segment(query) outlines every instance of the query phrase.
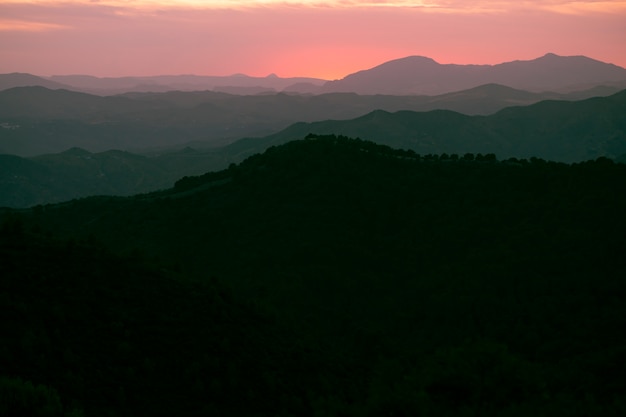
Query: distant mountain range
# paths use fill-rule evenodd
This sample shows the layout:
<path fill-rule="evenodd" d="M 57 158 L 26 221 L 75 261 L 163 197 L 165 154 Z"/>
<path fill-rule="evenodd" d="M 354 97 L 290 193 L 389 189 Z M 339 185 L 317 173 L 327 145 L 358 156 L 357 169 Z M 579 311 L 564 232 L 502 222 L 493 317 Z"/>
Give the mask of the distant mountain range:
<path fill-rule="evenodd" d="M 545 91 L 566 92 L 585 89 L 598 85 L 615 83 L 626 89 L 626 69 L 615 65 L 605 63 L 582 56 L 558 56 L 554 54 L 547 54 L 534 60 L 508 62 L 496 65 L 470 65 L 440 64 L 427 57 L 413 56 L 387 62 L 376 67 L 349 75 L 340 80 L 327 82 L 321 89 L 322 92 L 354 92 L 358 94 L 387 94 L 391 95 L 414 94 L 436 95 L 470 88 L 489 83 L 495 83 L 518 89 L 538 92 Z"/>
<path fill-rule="evenodd" d="M 400 111 L 392 113 L 378 110 L 353 120 L 331 120 L 308 123 L 297 123 L 280 132 L 261 139 L 243 139 L 227 146 L 228 152 L 241 158 L 257 153 L 262 149 L 304 137 L 310 133 L 322 135 L 334 134 L 363 139 L 397 148 L 413 150 L 419 154 L 463 153 L 494 153 L 500 158 L 527 158 L 534 157 L 563 162 L 573 162 L 594 159 L 602 156 L 614 159 L 626 154 L 626 89 L 609 97 L 597 97 L 575 102 L 567 101 L 547 100 L 528 106 L 508 107 L 490 116 L 470 116 L 447 110 L 437 110 L 426 112 Z"/>
<path fill-rule="evenodd" d="M 493 84 L 488 84 L 468 90 L 436 96 L 388 96 L 378 95 L 364 96 L 351 93 L 334 93 L 319 95 L 266 94 L 241 96 L 208 91 L 200 92 L 136 93 L 104 97 L 65 90 L 52 90 L 41 87 L 21 87 L 0 91 L 0 153 L 28 156 L 60 152 L 77 146 L 92 152 L 101 152 L 112 149 L 131 151 L 143 151 L 147 149 L 191 146 L 195 148 L 220 147 L 244 137 L 261 137 L 278 132 L 297 122 L 311 122 L 330 119 L 352 119 L 376 110 L 393 112 L 401 110 L 424 111 L 444 109 L 471 115 L 488 115 L 511 105 L 526 105 L 547 99 L 576 100 L 615 93 L 615 88 L 601 87 L 567 94 L 549 93 L 533 93 Z"/>
<path fill-rule="evenodd" d="M 311 133 L 320 135 L 333 134 L 357 137 L 393 147 L 411 150 L 422 155 L 437 154 L 494 153 L 499 159 L 535 157 L 564 162 L 575 162 L 605 157 L 625 161 L 626 150 L 626 90 L 608 97 L 598 97 L 580 101 L 544 101 L 528 106 L 509 107 L 489 116 L 470 116 L 446 110 L 437 110 L 426 112 L 398 111 L 393 113 L 377 110 L 355 119 L 296 123 L 281 132 L 263 137 L 241 139 L 226 146 L 203 150 L 187 148 L 173 152 L 159 152 L 144 156 L 118 151 L 91 153 L 81 149 L 72 149 L 62 153 L 26 158 L 9 155 L 0 155 L 0 206 L 24 207 L 97 194 L 130 195 L 168 187 L 182 177 L 226 168 L 231 163 L 237 163 L 272 146 L 303 138 Z M 83 127 L 85 136 L 98 132 L 98 124 L 92 131 L 86 123 Z M 4 127 L 0 132 L 14 132 L 20 130 Z M 67 126 L 59 122 L 54 122 L 60 129 Z"/>
<path fill-rule="evenodd" d="M 549 91 L 563 93 L 588 89 L 600 86 L 607 86 L 619 89 L 626 88 L 626 69 L 583 56 L 560 56 L 550 53 L 536 59 L 507 62 L 495 65 L 472 65 L 440 64 L 428 57 L 412 56 L 386 62 L 373 68 L 360 71 L 334 81 L 305 77 L 282 78 L 272 74 L 266 77 L 252 77 L 241 74 L 225 76 L 169 75 L 141 77 L 112 77 L 102 78 L 86 75 L 58 75 L 45 78 L 27 74 L 0 74 L 0 90 L 24 86 L 41 86 L 53 89 L 61 88 L 101 95 L 110 95 L 134 92 L 202 91 L 210 90 L 242 95 L 263 94 L 281 92 L 304 94 L 318 94 L 338 92 L 347 92 L 365 95 L 437 95 L 474 88 L 486 84 L 498 84 L 517 89 L 539 92 Z"/>
<path fill-rule="evenodd" d="M 268 92 L 313 90 L 324 84 L 327 80 L 305 77 L 282 78 L 272 74 L 266 77 L 252 77 L 241 74 L 229 76 L 166 75 L 162 76 L 134 77 L 107 77 L 103 78 L 87 75 L 59 75 L 45 78 L 23 73 L 12 73 L 10 74 L 0 74 L 0 90 L 17 87 L 34 86 L 40 86 L 52 89 L 65 89 L 99 95 L 112 95 L 130 92 L 202 91 L 211 90 L 243 95 L 264 93 Z"/>

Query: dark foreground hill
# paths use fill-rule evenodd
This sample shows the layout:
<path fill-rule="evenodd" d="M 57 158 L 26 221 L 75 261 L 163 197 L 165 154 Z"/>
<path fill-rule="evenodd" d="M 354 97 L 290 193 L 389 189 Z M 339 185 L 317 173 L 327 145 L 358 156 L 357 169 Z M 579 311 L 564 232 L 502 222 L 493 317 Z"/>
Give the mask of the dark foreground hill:
<path fill-rule="evenodd" d="M 122 256 L 137 258 L 159 270 L 168 265 L 197 284 L 167 280 L 159 273 L 127 275 L 133 264 L 109 257 L 101 261 L 85 249 L 19 246 L 17 238 L 7 238 L 2 278 L 3 334 L 14 334 L 1 356 L 8 376 L 56 387 L 61 399 L 78 400 L 86 415 L 137 414 L 143 405 L 181 415 L 193 415 L 199 403 L 216 408 L 215 414 L 332 416 L 428 415 L 433 416 L 526 416 L 621 415 L 626 411 L 624 379 L 626 282 L 621 272 L 626 266 L 626 166 L 605 159 L 570 165 L 537 159 L 497 161 L 493 155 L 422 156 L 359 140 L 314 136 L 270 149 L 224 171 L 181 179 L 172 190 L 135 197 L 86 199 L 19 212 L 7 211 L 5 230 L 49 234 L 61 239 L 96 241 Z M 215 304 L 210 276 L 232 290 L 232 301 Z M 237 303 L 251 303 L 264 313 L 241 313 Z M 254 315 L 272 314 L 273 321 L 251 325 Z"/>
<path fill-rule="evenodd" d="M 148 265 L 136 258 L 114 256 L 93 243 L 57 240 L 22 230 L 19 222 L 8 221 L 0 229 L 0 320 L 3 340 L 0 352 L 0 416 L 172 416 L 250 415 L 267 416 L 278 414 L 306 415 L 303 401 L 307 399 L 305 389 L 324 397 L 322 382 L 333 366 L 317 352 L 292 348 L 300 343 L 292 332 L 248 304 L 235 299 L 227 289 L 208 276 L 201 281 L 190 281 L 174 271 Z"/>

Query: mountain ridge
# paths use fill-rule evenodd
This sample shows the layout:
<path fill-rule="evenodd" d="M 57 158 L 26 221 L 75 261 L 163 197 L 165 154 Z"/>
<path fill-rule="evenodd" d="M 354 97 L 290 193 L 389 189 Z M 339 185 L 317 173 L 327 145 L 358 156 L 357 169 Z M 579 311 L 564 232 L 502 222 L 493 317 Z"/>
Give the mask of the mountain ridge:
<path fill-rule="evenodd" d="M 322 88 L 322 92 L 355 92 L 361 94 L 442 94 L 457 90 L 462 90 L 489 83 L 501 84 L 514 88 L 536 92 L 548 91 L 565 92 L 575 90 L 577 86 L 607 82 L 626 82 L 626 69 L 613 64 L 609 64 L 583 56 L 560 56 L 550 53 L 532 60 L 519 60 L 492 65 L 478 65 L 440 64 L 430 58 L 419 56 L 412 56 L 389 61 L 369 69 L 350 74 L 341 79 L 327 82 Z"/>
<path fill-rule="evenodd" d="M 336 134 L 369 140 L 396 148 L 409 149 L 422 154 L 435 153 L 493 153 L 502 158 L 514 157 L 521 158 L 537 157 L 562 162 L 573 162 L 601 157 L 618 158 L 626 154 L 626 89 L 607 97 L 595 97 L 577 101 L 545 100 L 526 106 L 513 106 L 505 108 L 491 115 L 470 116 L 449 110 L 433 110 L 425 112 L 377 110 L 351 120 L 331 120 L 308 123 L 297 123 L 278 133 L 262 138 L 243 139 L 227 146 L 233 153 L 243 156 L 251 155 L 260 149 L 303 137 L 310 133 L 319 134 Z"/>
<path fill-rule="evenodd" d="M 409 150 L 422 155 L 435 154 L 493 154 L 500 158 L 539 158 L 569 163 L 595 159 L 602 157 L 623 161 L 626 151 L 626 90 L 612 96 L 572 102 L 553 100 L 544 101 L 528 106 L 509 107 L 489 116 L 471 116 L 448 110 L 434 110 L 426 112 L 376 110 L 353 119 L 295 123 L 280 132 L 264 137 L 244 138 L 222 147 L 203 150 L 187 147 L 175 150 L 155 152 L 142 156 L 126 152 L 108 150 L 100 153 L 92 153 L 80 148 L 72 148 L 61 153 L 28 158 L 0 155 L 0 206 L 23 207 L 97 194 L 129 195 L 168 187 L 182 177 L 223 169 L 267 148 L 303 138 L 312 133 L 320 135 L 335 134 L 371 140 L 379 144 Z"/>
<path fill-rule="evenodd" d="M 102 95 L 111 95 L 129 92 L 149 92 L 223 90 L 244 95 L 267 91 L 281 91 L 305 94 L 320 94 L 332 92 L 354 92 L 361 94 L 413 95 L 417 94 L 436 95 L 472 88 L 486 83 L 496 83 L 519 89 L 537 92 L 553 91 L 562 93 L 591 88 L 601 84 L 616 82 L 626 89 L 626 69 L 581 55 L 562 56 L 552 53 L 530 60 L 516 60 L 494 64 L 442 64 L 426 56 L 412 55 L 387 61 L 368 69 L 363 69 L 336 80 L 327 80 L 311 77 L 280 77 L 273 73 L 263 77 L 255 77 L 244 74 L 235 74 L 228 76 L 209 76 L 188 74 L 174 75 L 107 77 L 76 74 L 39 77 L 28 74 L 32 80 L 19 82 L 9 80 L 9 74 L 0 74 L 0 90 L 16 86 L 37 85 L 68 89 Z"/>
<path fill-rule="evenodd" d="M 176 92 L 159 93 L 137 92 L 111 96 L 100 96 L 66 90 L 52 90 L 41 87 L 18 87 L 0 92 L 0 152 L 25 156 L 60 152 L 74 146 L 82 147 L 92 152 L 99 152 L 114 148 L 135 152 L 185 146 L 204 148 L 219 147 L 246 137 L 260 137 L 276 133 L 299 121 L 308 122 L 335 119 L 353 119 L 376 109 L 426 111 L 437 109 L 447 109 L 470 115 L 488 115 L 509 106 L 530 104 L 547 99 L 578 100 L 593 96 L 614 94 L 618 88 L 609 86 L 566 94 L 552 93 L 535 93 L 489 84 L 471 89 L 435 96 L 389 96 L 379 95 L 365 96 L 352 93 L 332 93 L 317 95 L 303 95 L 283 93 L 240 96 L 212 91 Z"/>

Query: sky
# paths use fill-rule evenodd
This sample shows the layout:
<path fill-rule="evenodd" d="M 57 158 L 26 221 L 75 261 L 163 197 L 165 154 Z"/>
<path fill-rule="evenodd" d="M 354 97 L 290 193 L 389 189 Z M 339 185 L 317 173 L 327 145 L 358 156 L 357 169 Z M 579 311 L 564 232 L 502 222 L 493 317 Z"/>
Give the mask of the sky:
<path fill-rule="evenodd" d="M 626 0 L 442 0 L 400 1 L 308 0 L 303 1 L 279 0 L 242 1 L 238 0 L 0 0 L 0 73 L 25 72 L 41 76 L 75 74 L 87 74 L 104 77 L 176 74 L 223 75 L 242 73 L 252 76 L 265 76 L 272 73 L 282 77 L 301 76 L 336 79 L 390 60 L 412 55 L 427 56 L 443 64 L 495 64 L 508 61 L 533 59 L 550 52 L 560 55 L 581 55 L 626 67 Z"/>

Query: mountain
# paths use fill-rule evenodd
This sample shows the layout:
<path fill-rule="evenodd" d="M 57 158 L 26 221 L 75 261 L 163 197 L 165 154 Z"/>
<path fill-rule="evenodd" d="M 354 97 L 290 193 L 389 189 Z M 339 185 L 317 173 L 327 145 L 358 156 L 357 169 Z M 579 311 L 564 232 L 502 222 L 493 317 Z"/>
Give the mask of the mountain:
<path fill-rule="evenodd" d="M 626 69 L 583 56 L 560 56 L 549 53 L 536 59 L 524 61 L 520 60 L 493 65 L 472 65 L 440 64 L 430 58 L 419 56 L 411 56 L 386 62 L 373 68 L 350 74 L 339 80 L 330 81 L 307 77 L 290 77 L 284 78 L 271 74 L 265 77 L 253 77 L 242 74 L 227 76 L 172 75 L 125 77 L 98 77 L 87 75 L 57 75 L 45 78 L 27 74 L 0 74 L 0 90 L 21 86 L 41 86 L 53 89 L 62 88 L 99 95 L 111 95 L 136 92 L 201 91 L 211 90 L 243 95 L 282 91 L 303 94 L 320 94 L 336 92 L 349 92 L 365 95 L 437 95 L 474 88 L 486 84 L 499 84 L 517 89 L 538 92 L 550 91 L 564 93 L 590 89 L 607 84 L 618 89 L 626 88 Z"/>
<path fill-rule="evenodd" d="M 50 89 L 74 89 L 66 84 L 64 84 L 26 73 L 10 73 L 8 74 L 0 74 L 0 91 L 17 87 L 38 86 Z"/>
<path fill-rule="evenodd" d="M 73 148 L 61 153 L 25 158 L 12 155 L 0 155 L 0 207 L 29 207 L 39 204 L 50 204 L 95 195 L 108 195 L 125 196 L 169 188 L 181 177 L 201 174 L 226 167 L 231 162 L 225 155 L 212 151 L 200 151 L 188 148 L 179 151 L 157 154 L 149 157 L 116 150 L 94 153 L 78 148 Z"/>
<path fill-rule="evenodd" d="M 623 415 L 624 408 L 626 281 L 619 272 L 626 268 L 626 166 L 604 159 L 571 165 L 536 159 L 498 161 L 492 156 L 424 155 L 334 135 L 316 136 L 268 149 L 222 171 L 181 179 L 171 190 L 125 198 L 95 197 L 25 210 L 0 210 L 0 332 L 5 335 L 0 353 L 0 406 L 26 398 L 51 398 L 50 404 L 84 409 L 84 415 L 186 415 L 408 416 Z M 6 412 L 10 415 L 44 415 L 40 413 Z"/>
<path fill-rule="evenodd" d="M 620 160 L 626 152 L 626 90 L 612 96 L 581 101 L 544 101 L 528 106 L 509 107 L 489 116 L 470 116 L 446 110 L 424 112 L 398 111 L 394 113 L 378 110 L 355 119 L 297 123 L 275 134 L 263 137 L 241 139 L 227 145 L 204 149 L 169 149 L 146 151 L 144 156 L 121 151 L 108 151 L 93 153 L 75 148 L 69 151 L 22 159 L 13 155 L 0 155 L 0 206 L 21 207 L 50 203 L 98 194 L 127 195 L 152 191 L 168 187 L 181 177 L 223 169 L 269 147 L 304 137 L 309 134 L 338 134 L 362 138 L 423 154 L 495 154 L 500 158 L 529 158 L 534 157 L 563 162 L 577 162 L 604 157 Z M 461 93 L 436 97 L 443 104 L 486 106 L 497 95 L 520 101 L 536 99 L 534 94 L 491 85 Z M 102 134 L 103 144 L 109 143 L 109 137 L 123 138 L 131 134 L 137 147 L 140 129 L 121 128 L 114 124 L 99 123 L 94 125 L 54 121 L 42 124 L 52 131 L 48 135 L 71 132 L 93 138 Z M 17 139 L 21 126 L 4 123 L 0 131 L 5 146 L 10 139 Z M 340 109 L 341 97 L 349 102 L 355 97 L 326 95 L 315 98 L 336 104 Z M 63 141 L 57 136 L 43 136 L 43 139 L 54 138 L 56 146 L 65 145 L 69 147 L 79 139 L 70 136 Z M 168 94 L 169 99 L 181 106 L 190 101 L 185 92 L 177 96 Z M 145 132 L 146 141 L 159 132 L 154 126 L 156 119 Z M 169 127 L 164 119 L 171 135 L 180 135 L 173 122 Z M 120 106 L 128 98 L 118 97 Z M 310 98 L 294 97 L 299 100 L 314 100 Z M 153 100 L 153 96 L 143 98 Z"/>
<path fill-rule="evenodd" d="M 137 92 L 105 97 L 64 90 L 51 90 L 40 87 L 16 88 L 0 92 L 0 153 L 31 156 L 47 153 L 58 153 L 72 147 L 79 147 L 94 153 L 114 149 L 136 152 L 155 149 L 192 147 L 197 148 L 219 147 L 244 137 L 263 136 L 278 132 L 297 122 L 310 122 L 329 119 L 351 119 L 378 109 L 393 112 L 401 110 L 426 111 L 434 109 L 447 109 L 469 114 L 491 114 L 507 106 L 531 104 L 544 99 L 570 100 L 614 92 L 613 87 L 578 92 L 574 94 L 532 93 L 492 84 L 438 96 L 360 96 L 353 93 L 337 93 L 317 95 L 269 94 L 239 96 L 211 91 L 150 93 Z"/>
<path fill-rule="evenodd" d="M 412 56 L 387 62 L 373 68 L 348 75 L 342 79 L 328 82 L 322 87 L 321 92 L 354 92 L 358 94 L 383 94 L 396 95 L 419 94 L 435 95 L 472 88 L 484 84 L 495 83 L 518 89 L 537 92 L 546 91 L 566 92 L 590 88 L 596 85 L 607 83 L 619 82 L 622 89 L 626 87 L 626 69 L 582 56 L 558 56 L 551 53 L 537 59 L 526 61 L 515 61 L 494 65 L 470 65 L 440 64 L 428 57 Z"/>
<path fill-rule="evenodd" d="M 253 77 L 242 74 L 237 74 L 230 76 L 167 75 L 157 76 L 131 77 L 97 77 L 86 75 L 59 75 L 48 78 L 53 81 L 69 85 L 84 92 L 102 95 L 111 95 L 129 92 L 155 92 L 180 91 L 190 91 L 223 90 L 236 91 L 236 94 L 255 94 L 259 91 L 280 91 L 293 84 L 304 83 L 320 86 L 327 80 L 305 77 L 295 77 L 281 78 L 272 73 L 266 77 Z"/>
<path fill-rule="evenodd" d="M 537 157 L 556 161 L 573 162 L 593 159 L 602 156 L 616 159 L 626 152 L 626 90 L 608 97 L 599 97 L 578 101 L 547 100 L 527 106 L 511 106 L 489 116 L 470 116 L 446 110 L 436 110 L 428 112 L 399 111 L 394 113 L 378 110 L 352 120 L 331 120 L 308 123 L 297 123 L 276 134 L 261 138 L 243 139 L 225 147 L 231 154 L 245 157 L 272 146 L 303 137 L 310 133 L 319 134 L 336 134 L 361 138 L 394 147 L 412 150 L 421 154 L 453 153 L 462 155 L 466 153 L 493 153 L 502 158 L 514 157 L 519 158 Z"/>

